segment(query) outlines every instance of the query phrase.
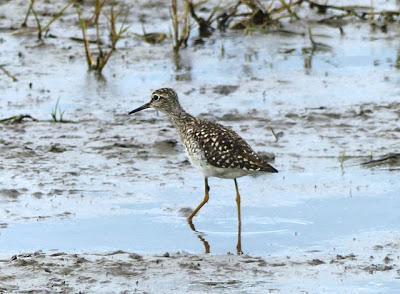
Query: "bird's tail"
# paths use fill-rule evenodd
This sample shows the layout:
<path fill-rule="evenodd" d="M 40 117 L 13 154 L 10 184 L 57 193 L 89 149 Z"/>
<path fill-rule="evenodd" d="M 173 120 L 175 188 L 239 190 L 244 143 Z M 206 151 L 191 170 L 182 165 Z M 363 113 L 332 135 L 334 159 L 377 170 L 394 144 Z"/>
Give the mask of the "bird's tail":
<path fill-rule="evenodd" d="M 274 168 L 274 167 L 267 163 L 266 162 L 261 170 L 262 171 L 272 173 L 278 173 L 278 170 Z"/>

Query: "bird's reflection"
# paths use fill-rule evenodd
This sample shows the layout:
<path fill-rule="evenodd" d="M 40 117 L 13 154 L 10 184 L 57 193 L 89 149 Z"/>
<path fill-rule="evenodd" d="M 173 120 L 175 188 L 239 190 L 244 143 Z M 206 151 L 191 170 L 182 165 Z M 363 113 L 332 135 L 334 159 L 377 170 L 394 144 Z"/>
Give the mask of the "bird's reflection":
<path fill-rule="evenodd" d="M 209 242 L 205 239 L 204 234 L 204 233 L 197 231 L 192 221 L 188 219 L 187 221 L 191 230 L 195 232 L 197 236 L 202 243 L 204 247 L 204 252 L 208 254 L 209 252 L 210 254 L 210 247 Z"/>
<path fill-rule="evenodd" d="M 195 226 L 192 221 L 188 219 L 187 221 L 189 226 L 192 231 L 196 233 L 197 236 L 202 243 L 204 248 L 204 253 L 209 254 L 207 253 L 211 253 L 211 248 L 209 243 L 205 237 L 205 233 L 196 230 Z M 236 251 L 237 255 L 239 255 L 243 254 L 241 243 L 241 226 L 240 213 L 240 209 L 239 207 L 238 214 L 237 238 Z M 240 206 L 240 200 L 239 202 L 238 206 L 239 204 Z"/>

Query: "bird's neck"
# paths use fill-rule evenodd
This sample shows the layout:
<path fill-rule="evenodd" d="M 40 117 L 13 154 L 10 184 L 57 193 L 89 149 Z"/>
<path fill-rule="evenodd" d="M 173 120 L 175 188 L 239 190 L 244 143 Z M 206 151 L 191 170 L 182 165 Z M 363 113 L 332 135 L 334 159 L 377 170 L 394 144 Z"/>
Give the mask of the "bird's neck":
<path fill-rule="evenodd" d="M 167 114 L 169 118 L 174 125 L 175 127 L 180 128 L 181 126 L 194 118 L 191 114 L 187 113 L 183 108 L 180 108 L 175 111 Z"/>

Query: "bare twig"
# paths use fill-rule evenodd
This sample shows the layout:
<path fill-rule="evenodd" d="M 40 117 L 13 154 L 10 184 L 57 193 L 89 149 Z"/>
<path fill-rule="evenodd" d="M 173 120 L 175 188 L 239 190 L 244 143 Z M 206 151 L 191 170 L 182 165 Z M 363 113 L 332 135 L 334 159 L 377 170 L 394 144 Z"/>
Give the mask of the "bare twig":
<path fill-rule="evenodd" d="M 323 13 L 328 9 L 344 11 L 350 13 L 356 10 L 357 9 L 371 9 L 371 7 L 369 6 L 340 6 L 325 4 L 321 4 L 316 2 L 312 0 L 303 0 L 304 2 L 309 3 L 309 4 L 311 8 L 315 7 L 317 8 L 319 12 Z"/>
<path fill-rule="evenodd" d="M 372 160 L 370 160 L 366 162 L 361 163 L 361 165 L 365 165 L 374 166 L 387 164 L 388 165 L 400 165 L 400 153 L 390 153 L 378 159 Z"/>
<path fill-rule="evenodd" d="M 38 121 L 38 120 L 34 118 L 30 115 L 14 115 L 16 116 L 7 117 L 9 118 L 0 119 L 0 123 L 20 123 L 25 119 L 31 119 L 33 121 Z"/>
<path fill-rule="evenodd" d="M 40 21 L 36 12 L 33 6 L 34 6 L 34 1 L 36 0 L 31 0 L 31 10 L 33 15 L 36 22 L 37 27 L 38 39 L 41 40 L 42 40 L 42 27 Z"/>
<path fill-rule="evenodd" d="M 26 27 L 27 25 L 27 21 L 31 12 L 32 8 L 32 7 L 34 4 L 34 0 L 32 0 L 32 2 L 31 0 L 26 14 L 23 22 L 21 25 L 21 27 Z"/>
<path fill-rule="evenodd" d="M 275 142 L 278 142 L 279 141 L 279 137 L 280 139 L 283 135 L 283 132 L 274 133 L 276 132 L 274 130 L 271 126 L 270 128 L 271 132 L 273 135 L 275 139 Z"/>
<path fill-rule="evenodd" d="M 214 20 L 213 18 L 216 12 L 219 8 L 220 7 L 215 7 L 212 11 L 207 19 L 202 18 L 197 15 L 195 10 L 195 6 L 191 0 L 186 1 L 188 2 L 190 13 L 192 17 L 197 23 L 199 27 L 199 36 L 202 37 L 209 37 L 215 29 L 214 29 L 211 25 Z"/>
<path fill-rule="evenodd" d="M 311 43 L 312 47 L 312 51 L 315 51 L 317 47 L 316 42 L 314 40 L 311 29 L 309 27 L 308 29 L 308 33 L 309 39 Z"/>
<path fill-rule="evenodd" d="M 43 27 L 43 31 L 45 35 L 46 35 L 49 30 L 50 26 L 63 15 L 66 10 L 71 6 L 77 2 L 77 0 L 72 0 L 64 6 L 59 12 L 55 14 L 51 20 Z"/>
<path fill-rule="evenodd" d="M 308 30 L 308 34 L 311 45 L 311 48 L 312 52 L 319 51 L 327 51 L 331 50 L 331 46 L 328 45 L 323 43 L 317 42 L 314 40 L 312 32 L 309 26 Z"/>
<path fill-rule="evenodd" d="M 0 70 L 7 76 L 13 80 L 13 82 L 19 81 L 18 80 L 18 79 L 6 69 L 4 65 L 0 65 Z"/>
<path fill-rule="evenodd" d="M 298 20 L 301 18 L 292 10 L 291 5 L 291 3 L 289 3 L 289 4 L 284 1 L 286 0 L 280 0 L 280 2 L 282 6 L 283 7 L 287 10 L 290 16 L 291 17 L 296 18 L 294 19 Z"/>
<path fill-rule="evenodd" d="M 227 12 L 224 12 L 217 16 L 218 25 L 218 29 L 222 31 L 225 31 L 234 16 L 235 17 L 237 14 L 237 10 L 240 5 L 241 5 L 241 1 L 239 0 L 236 4 L 228 9 Z"/>
<path fill-rule="evenodd" d="M 82 38 L 78 37 L 69 37 L 70 40 L 78 42 L 84 42 L 86 41 Z M 92 44 L 96 44 L 97 42 L 97 40 L 88 40 L 88 43 Z"/>
<path fill-rule="evenodd" d="M 44 26 L 43 27 L 41 23 L 37 13 L 34 7 L 35 1 L 36 0 L 30 0 L 30 5 L 28 9 L 28 13 L 27 14 L 24 22 L 21 26 L 26 26 L 26 22 L 28 18 L 30 12 L 32 12 L 33 16 L 34 16 L 37 28 L 38 38 L 40 40 L 47 35 L 51 25 L 63 15 L 66 10 L 67 9 L 74 4 L 77 0 L 72 0 L 67 3 L 59 12 L 55 14 L 51 20 Z"/>

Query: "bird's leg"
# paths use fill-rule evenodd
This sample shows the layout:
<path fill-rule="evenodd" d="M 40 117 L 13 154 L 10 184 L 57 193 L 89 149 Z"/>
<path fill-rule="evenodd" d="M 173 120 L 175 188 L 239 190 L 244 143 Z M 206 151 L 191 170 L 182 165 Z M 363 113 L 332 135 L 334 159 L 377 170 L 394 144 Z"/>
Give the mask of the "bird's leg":
<path fill-rule="evenodd" d="M 201 242 L 202 242 L 204 246 L 205 254 L 210 253 L 210 246 L 208 242 L 204 237 L 202 233 L 197 232 L 195 227 L 192 221 L 192 219 L 204 205 L 208 202 L 209 198 L 209 192 L 210 188 L 208 185 L 208 178 L 205 178 L 205 195 L 203 200 L 196 208 L 187 219 L 188 223 L 190 227 L 193 231 L 198 233 L 197 235 Z"/>
<path fill-rule="evenodd" d="M 205 177 L 205 194 L 204 198 L 201 203 L 197 206 L 188 218 L 189 225 L 193 226 L 192 221 L 193 218 L 204 205 L 208 202 L 209 198 L 209 192 L 210 188 L 208 184 L 208 179 L 209 178 Z"/>
<path fill-rule="evenodd" d="M 237 181 L 235 178 L 234 180 L 236 191 L 236 201 L 237 207 L 238 225 L 238 232 L 237 247 L 236 245 L 237 250 L 237 254 L 239 255 L 243 254 L 241 246 L 241 202 L 240 195 L 238 187 Z"/>

